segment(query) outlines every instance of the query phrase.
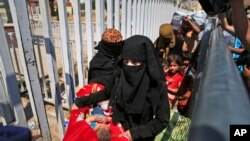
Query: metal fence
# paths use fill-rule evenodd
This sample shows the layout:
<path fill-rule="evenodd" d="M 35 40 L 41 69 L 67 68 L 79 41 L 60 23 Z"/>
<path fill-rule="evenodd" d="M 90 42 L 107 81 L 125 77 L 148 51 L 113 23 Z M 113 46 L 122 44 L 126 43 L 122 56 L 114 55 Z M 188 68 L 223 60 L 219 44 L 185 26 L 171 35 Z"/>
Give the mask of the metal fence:
<path fill-rule="evenodd" d="M 68 22 L 64 0 L 58 0 L 59 14 L 60 22 L 51 21 L 50 17 L 48 0 L 39 0 L 41 16 L 41 21 L 34 22 L 29 19 L 28 15 L 27 4 L 25 0 L 9 0 L 10 7 L 15 29 L 15 37 L 12 32 L 6 36 L 1 19 L 0 22 L 0 41 L 2 45 L 0 51 L 0 119 L 4 125 L 9 124 L 28 127 L 23 107 L 21 102 L 20 89 L 27 90 L 32 108 L 32 112 L 37 122 L 44 140 L 52 140 L 44 105 L 44 100 L 54 104 L 56 111 L 56 118 L 60 140 L 62 140 L 65 131 L 64 122 L 63 106 L 69 108 L 72 103 L 75 96 L 76 86 L 80 87 L 85 84 L 87 66 L 94 54 L 93 48 L 95 43 L 101 39 L 101 35 L 106 27 L 113 27 L 121 31 L 124 39 L 133 35 L 138 34 L 147 35 L 153 42 L 158 35 L 158 29 L 160 24 L 170 22 L 173 12 L 180 9 L 176 8 L 167 0 L 95 0 L 95 5 L 96 9 L 92 9 L 92 0 L 84 0 L 85 8 L 85 22 L 81 23 L 80 5 L 78 0 L 73 1 L 74 22 Z M 189 139 L 193 141 L 200 140 L 229 140 L 229 124 L 249 124 L 250 115 L 247 108 L 250 106 L 246 91 L 245 89 L 228 50 L 222 42 L 222 37 L 218 29 L 212 31 L 214 27 L 210 27 L 211 30 L 206 32 L 202 40 L 202 47 L 200 51 L 200 57 L 195 79 L 194 92 L 194 109 L 192 112 L 192 122 Z M 67 100 L 64 104 L 61 99 L 63 93 Z M 59 71 L 62 65 L 63 71 Z M 13 42 L 16 37 L 17 43 Z M 63 85 L 63 90 L 59 87 Z M 214 23 L 209 26 L 216 25 Z"/>
<path fill-rule="evenodd" d="M 85 10 L 85 22 L 82 23 L 80 11 L 80 5 L 78 0 L 72 1 L 74 17 L 73 22 L 68 22 L 66 11 L 65 0 L 58 0 L 59 21 L 51 21 L 49 9 L 49 0 L 39 0 L 40 18 L 41 21 L 36 21 L 30 20 L 27 7 L 26 0 L 9 0 L 9 3 L 15 31 L 15 33 L 10 33 L 6 36 L 2 22 L 0 22 L 0 40 L 2 44 L 0 51 L 0 119 L 4 125 L 9 124 L 13 124 L 27 127 L 27 122 L 21 102 L 20 93 L 20 88 L 28 92 L 33 114 L 41 131 L 42 136 L 44 140 L 52 140 L 44 104 L 44 100 L 54 104 L 56 110 L 56 114 L 58 129 L 60 140 L 62 139 L 65 131 L 64 123 L 63 106 L 69 108 L 72 103 L 75 96 L 76 86 L 80 87 L 84 85 L 87 77 L 86 71 L 89 63 L 94 54 L 94 46 L 96 42 L 100 41 L 102 33 L 106 27 L 119 29 L 125 39 L 131 35 L 140 34 L 148 36 L 153 42 L 159 34 L 159 26 L 163 23 L 170 22 L 173 14 L 176 10 L 180 10 L 167 0 L 94 0 L 96 9 L 92 9 L 92 0 L 84 0 Z M 66 96 L 66 103 L 61 102 L 62 93 Z M 63 85 L 64 89 L 60 89 L 61 85 Z M 62 72 L 59 70 L 63 68 Z"/>
<path fill-rule="evenodd" d="M 207 23 L 207 27 L 206 32 L 203 37 L 201 44 L 201 49 L 199 53 L 198 65 L 195 76 L 195 84 L 193 90 L 193 99 L 191 109 L 189 113 L 192 121 L 188 141 L 230 141 L 230 125 L 250 125 L 250 114 L 249 110 L 250 104 L 249 95 L 246 90 L 245 84 L 244 84 L 235 64 L 232 58 L 231 53 L 227 47 L 225 39 L 222 34 L 222 30 L 215 27 L 215 23 L 211 18 L 211 22 Z"/>

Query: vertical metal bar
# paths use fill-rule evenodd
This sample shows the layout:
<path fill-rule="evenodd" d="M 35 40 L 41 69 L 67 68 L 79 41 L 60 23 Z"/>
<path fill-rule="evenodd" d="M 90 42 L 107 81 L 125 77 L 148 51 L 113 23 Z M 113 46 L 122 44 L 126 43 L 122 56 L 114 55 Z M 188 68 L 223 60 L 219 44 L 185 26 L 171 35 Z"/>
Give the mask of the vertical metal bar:
<path fill-rule="evenodd" d="M 141 9 L 140 22 L 139 28 L 140 26 L 139 33 L 139 34 L 143 35 L 143 28 L 145 23 L 144 22 L 145 8 L 145 0 L 142 0 L 141 6 L 142 4 Z"/>
<path fill-rule="evenodd" d="M 152 10 L 153 0 L 150 0 L 148 10 L 149 10 L 148 15 L 148 29 L 147 27 L 148 32 L 148 36 L 151 40 L 152 39 L 152 35 L 151 31 L 152 25 L 152 20 L 153 16 L 152 13 L 153 11 Z"/>
<path fill-rule="evenodd" d="M 50 83 L 50 89 L 52 97 L 55 107 L 57 119 L 58 129 L 60 139 L 62 140 L 64 132 L 65 131 L 63 126 L 64 118 L 62 106 L 61 95 L 59 83 L 58 69 L 57 68 L 55 50 L 55 45 L 53 39 L 53 37 L 51 25 L 51 18 L 49 15 L 49 1 L 47 0 L 39 0 L 40 9 L 42 17 L 43 31 L 44 41 L 46 49 L 46 58 L 48 66 L 48 71 Z"/>
<path fill-rule="evenodd" d="M 127 38 L 131 36 L 131 20 L 132 14 L 131 16 L 132 12 L 131 14 L 132 8 L 132 0 L 128 0 L 127 7 L 127 35 L 126 36 Z"/>
<path fill-rule="evenodd" d="M 45 140 L 51 140 L 51 138 L 47 118 L 43 101 L 41 89 L 38 78 L 37 73 L 37 69 L 35 64 L 35 60 L 33 50 L 31 33 L 27 10 L 27 6 L 26 1 L 14 0 L 10 0 L 9 2 L 11 9 L 12 16 L 14 23 L 16 34 L 16 35 L 19 39 L 18 40 L 18 44 L 21 50 L 21 56 L 23 56 L 22 60 L 23 66 L 27 66 L 27 68 L 28 69 L 24 70 L 26 78 L 26 83 L 29 89 L 30 98 L 34 97 L 33 98 L 35 105 L 39 122 L 40 130 L 41 128 L 42 135 Z"/>
<path fill-rule="evenodd" d="M 122 0 L 122 7 L 121 22 L 121 32 L 124 39 L 126 38 L 126 33 L 127 19 L 127 11 L 126 13 L 127 9 L 127 0 Z"/>
<path fill-rule="evenodd" d="M 136 27 L 137 29 L 136 25 L 137 17 L 136 18 L 137 9 L 136 11 L 137 6 L 136 8 L 137 2 L 137 0 L 133 0 L 132 9 L 132 35 L 135 35 L 136 33 Z"/>
<path fill-rule="evenodd" d="M 16 67 L 16 73 L 17 73 L 20 84 L 20 92 L 22 92 L 26 91 L 26 89 L 24 85 L 25 81 L 23 80 L 22 71 L 23 73 L 22 67 L 20 67 L 19 61 L 17 55 L 17 50 L 16 52 L 17 48 L 18 50 L 16 42 L 15 33 L 13 32 L 9 32 L 8 35 L 11 45 L 10 49 L 12 53 L 11 54 L 12 60 L 14 67 L 14 71 L 15 69 L 15 65 Z"/>
<path fill-rule="evenodd" d="M 72 0 L 73 6 L 74 21 L 75 33 L 75 38 L 77 58 L 77 65 L 78 75 L 79 87 L 82 87 L 84 84 L 84 79 L 85 81 L 84 75 L 85 77 L 84 66 L 83 52 L 83 48 L 82 39 L 83 41 L 82 34 L 81 17 L 80 8 L 80 4 L 78 0 L 74 0 L 73 2 Z"/>
<path fill-rule="evenodd" d="M 113 28 L 113 17 L 114 19 L 113 14 L 113 0 L 107 0 L 107 23 L 108 21 L 107 27 L 109 28 Z"/>
<path fill-rule="evenodd" d="M 161 0 L 160 3 L 160 9 L 162 9 L 161 13 L 160 11 L 161 16 L 161 18 L 160 16 L 161 21 L 160 25 L 166 22 L 164 16 L 165 15 L 164 10 L 165 12 L 164 8 L 164 4 L 163 0 Z"/>
<path fill-rule="evenodd" d="M 103 10 L 104 6 L 104 0 L 97 0 L 95 1 L 96 7 L 96 32 L 95 37 L 96 35 L 96 40 L 99 41 L 101 40 L 101 36 L 104 30 L 104 8 Z"/>
<path fill-rule="evenodd" d="M 140 29 L 141 27 L 140 26 L 141 18 L 140 18 L 142 10 L 141 12 L 141 0 L 138 0 L 137 5 L 137 11 L 136 15 L 137 13 L 136 18 L 137 18 L 136 25 L 136 32 L 134 33 L 139 34 L 140 34 Z"/>
<path fill-rule="evenodd" d="M 170 10 L 172 9 L 169 8 L 170 4 L 169 2 L 165 1 L 164 2 L 164 10 L 165 8 L 164 13 L 166 13 L 166 17 L 165 17 L 167 20 L 166 21 L 168 22 L 168 17 L 171 16 L 172 19 L 172 15 L 170 15 Z M 171 22 L 170 20 L 169 22 Z"/>
<path fill-rule="evenodd" d="M 5 120 L 8 118 L 5 118 L 4 110 L 2 101 L 0 101 L 0 121 L 2 122 L 3 126 L 7 125 L 7 121 Z M 3 78 L 2 79 L 1 73 L 0 71 L 0 96 L 3 95 L 4 90 L 3 83 L 1 83 Z"/>
<path fill-rule="evenodd" d="M 159 34 L 158 29 L 159 29 L 159 25 L 160 21 L 159 23 L 160 19 L 159 20 L 160 16 L 160 12 L 159 8 L 160 10 L 159 0 L 157 0 L 156 3 L 155 8 L 155 12 L 157 16 L 155 16 L 155 20 L 154 33 L 154 37 L 153 42 L 156 40 Z"/>
<path fill-rule="evenodd" d="M 6 47 L 6 43 L 7 41 L 5 35 L 2 19 L 0 17 L 0 35 L 4 38 L 0 38 L 1 44 L 3 45 L 0 49 L 0 102 L 2 110 L 0 114 L 1 114 L 1 118 L 3 119 L 5 124 L 13 122 L 15 119 L 14 115 L 15 116 L 17 116 L 13 110 L 15 110 L 13 106 L 10 104 L 13 104 L 12 99 L 10 98 L 12 98 L 14 94 L 9 92 L 13 92 L 13 91 L 17 92 L 18 95 L 20 99 L 19 99 L 15 97 L 16 101 L 20 102 L 21 100 L 20 94 L 19 91 L 17 84 L 16 79 L 12 80 L 10 79 L 12 76 L 15 77 L 15 74 L 13 66 L 11 60 L 11 58 L 8 45 L 8 43 Z M 8 91 L 9 84 L 12 82 L 6 82 L 9 81 L 13 81 L 13 86 L 11 87 L 15 90 L 10 91 L 9 89 Z M 27 124 L 23 123 L 22 123 L 19 125 L 27 126 Z M 22 117 L 26 123 L 25 117 L 26 116 Z M 22 106 L 21 109 L 22 110 L 23 110 Z"/>
<path fill-rule="evenodd" d="M 148 23 L 149 9 L 149 0 L 145 0 L 145 8 L 144 21 L 144 26 L 143 35 L 148 36 Z"/>
<path fill-rule="evenodd" d="M 115 0 L 115 15 L 114 13 L 115 19 L 115 29 L 119 30 L 120 32 L 120 0 Z"/>
<path fill-rule="evenodd" d="M 93 57 L 93 38 L 92 23 L 92 0 L 86 0 L 85 3 L 86 19 L 86 26 L 87 36 L 87 40 L 88 56 L 88 66 L 90 62 Z"/>
<path fill-rule="evenodd" d="M 151 35 L 151 38 L 150 38 L 153 43 L 155 39 L 155 31 L 156 17 L 156 4 L 157 0 L 153 0 L 152 7 L 152 13 L 151 24 L 152 22 L 151 26 L 152 24 L 151 29 L 151 33 L 150 31 Z"/>
<path fill-rule="evenodd" d="M 24 55 L 23 54 L 22 41 L 20 32 L 18 23 L 18 19 L 17 14 L 16 7 L 13 0 L 9 1 L 10 8 L 15 30 L 17 40 L 19 53 L 21 54 L 20 57 L 20 61 L 22 65 L 21 69 L 22 68 L 23 68 L 24 78 L 26 83 L 26 87 L 28 91 L 30 101 L 32 109 L 32 114 L 33 112 L 34 118 L 37 122 L 38 121 L 37 114 L 37 112 L 35 106 L 34 100 L 32 95 L 31 86 L 29 80 L 27 69 L 27 68 Z"/>
<path fill-rule="evenodd" d="M 167 17 L 171 17 L 171 18 L 167 19 L 171 21 L 171 19 L 172 17 L 174 12 L 172 11 L 178 11 L 178 8 L 173 5 L 174 4 L 170 4 L 168 5 L 169 9 L 168 12 L 169 10 L 169 16 Z"/>
<path fill-rule="evenodd" d="M 22 73 L 20 71 L 20 67 L 18 61 L 17 62 L 18 58 L 17 60 L 17 55 L 14 44 L 13 41 L 14 43 L 13 35 L 14 37 L 14 32 L 9 32 L 8 35 L 9 40 L 10 44 L 10 49 L 12 53 L 13 52 L 12 54 L 11 52 L 12 59 L 12 63 L 13 61 L 14 66 L 16 66 L 16 73 L 18 74 Z"/>
<path fill-rule="evenodd" d="M 41 54 L 40 39 L 38 38 L 34 38 L 36 39 L 33 39 L 34 46 L 34 50 L 36 58 L 36 61 L 38 66 L 37 66 L 39 74 L 39 76 L 42 80 L 43 85 L 43 89 L 45 97 L 46 98 L 48 98 L 48 95 L 46 87 L 46 83 L 44 75 L 43 63 Z"/>
<path fill-rule="evenodd" d="M 67 95 L 68 100 L 68 104 L 69 110 L 73 102 L 74 97 L 75 99 L 75 95 L 74 74 L 73 67 L 71 54 L 71 50 L 69 36 L 68 23 L 66 9 L 65 0 L 58 0 L 58 6 L 60 23 L 61 39 L 62 51 L 64 74 L 64 79 L 65 77 L 64 83 L 65 87 L 65 91 Z"/>

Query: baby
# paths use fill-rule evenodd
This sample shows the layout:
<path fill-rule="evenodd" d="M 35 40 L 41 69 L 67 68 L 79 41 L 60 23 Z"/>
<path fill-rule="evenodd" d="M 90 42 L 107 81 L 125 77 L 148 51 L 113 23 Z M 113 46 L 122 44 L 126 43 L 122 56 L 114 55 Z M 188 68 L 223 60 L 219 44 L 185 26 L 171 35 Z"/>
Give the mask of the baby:
<path fill-rule="evenodd" d="M 85 116 L 82 112 L 77 118 L 76 121 L 86 120 L 84 121 L 89 124 L 92 129 L 96 132 L 97 137 L 99 141 L 110 141 L 111 137 L 110 127 L 109 124 L 111 119 L 112 118 L 101 115 L 93 115 L 89 116 L 88 114 L 86 115 Z"/>

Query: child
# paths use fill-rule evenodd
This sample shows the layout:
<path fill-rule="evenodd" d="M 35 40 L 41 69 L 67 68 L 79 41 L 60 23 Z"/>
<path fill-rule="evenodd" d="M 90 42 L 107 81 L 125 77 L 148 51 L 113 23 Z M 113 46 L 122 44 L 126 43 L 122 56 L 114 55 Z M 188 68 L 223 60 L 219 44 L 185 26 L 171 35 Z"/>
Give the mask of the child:
<path fill-rule="evenodd" d="M 111 137 L 111 135 L 109 125 L 110 121 L 110 117 L 108 117 L 100 115 L 92 115 L 94 116 L 90 116 L 85 119 L 85 120 L 91 127 L 96 133 L 97 137 L 99 141 L 110 141 Z"/>
<path fill-rule="evenodd" d="M 166 81 L 168 93 L 168 96 L 170 105 L 173 104 L 174 99 L 175 101 L 175 96 L 177 93 L 179 87 L 183 79 L 183 77 L 182 62 L 181 57 L 175 54 L 171 54 L 168 58 L 169 68 L 166 74 Z"/>

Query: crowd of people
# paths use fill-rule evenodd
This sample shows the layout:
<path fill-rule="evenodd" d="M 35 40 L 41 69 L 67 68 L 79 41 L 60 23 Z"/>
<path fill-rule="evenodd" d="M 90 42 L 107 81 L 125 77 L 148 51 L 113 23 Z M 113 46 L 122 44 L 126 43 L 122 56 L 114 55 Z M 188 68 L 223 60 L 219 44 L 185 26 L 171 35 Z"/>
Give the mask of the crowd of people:
<path fill-rule="evenodd" d="M 96 140 L 104 141 L 109 140 L 146 141 L 150 141 L 154 140 L 155 136 L 167 127 L 170 121 L 170 113 L 173 108 L 177 109 L 183 116 L 187 116 L 191 97 L 192 97 L 192 89 L 197 60 L 194 59 L 198 53 L 207 15 L 204 11 L 200 11 L 190 14 L 184 14 L 180 12 L 175 12 L 171 23 L 164 23 L 159 28 L 159 36 L 154 43 L 148 37 L 141 35 L 134 35 L 124 40 L 120 32 L 115 29 L 106 29 L 102 36 L 102 39 L 96 48 L 98 51 L 90 63 L 88 80 L 88 84 L 79 90 L 71 112 L 87 107 L 92 111 L 89 116 L 81 119 L 81 121 L 86 122 L 85 126 L 89 126 L 88 130 L 93 130 L 96 134 Z M 250 23 L 246 14 L 243 0 L 231 0 L 232 10 L 225 13 L 219 13 L 218 17 L 225 36 L 225 41 L 228 43 L 230 51 L 236 55 L 232 56 L 237 60 L 236 54 L 240 55 L 246 51 L 250 51 Z M 246 86 L 250 87 L 250 68 L 243 66 L 241 71 L 246 80 Z M 72 136 L 67 129 L 65 141 Z M 96 84 L 99 89 L 92 90 Z M 110 126 L 120 127 L 113 130 Z M 79 118 L 79 114 L 75 120 Z"/>

